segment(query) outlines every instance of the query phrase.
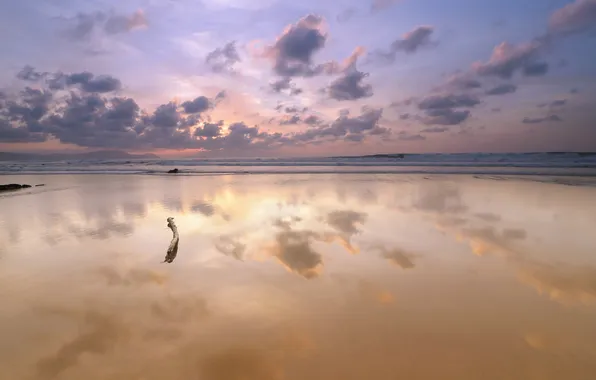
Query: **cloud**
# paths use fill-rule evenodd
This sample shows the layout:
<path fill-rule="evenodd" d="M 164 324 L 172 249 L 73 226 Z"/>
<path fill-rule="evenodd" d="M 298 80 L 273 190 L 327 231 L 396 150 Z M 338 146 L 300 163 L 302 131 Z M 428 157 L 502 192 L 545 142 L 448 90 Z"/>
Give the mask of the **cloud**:
<path fill-rule="evenodd" d="M 192 205 L 191 210 L 194 212 L 196 212 L 208 217 L 213 216 L 215 212 L 215 209 L 213 205 L 209 203 L 201 202 L 197 202 Z"/>
<path fill-rule="evenodd" d="M 382 115 L 383 109 L 379 109 L 364 107 L 360 116 L 350 117 L 349 113 L 340 113 L 340 115 L 336 120 L 329 124 L 325 124 L 315 127 L 310 128 L 303 132 L 292 135 L 291 139 L 293 143 L 315 142 L 324 139 L 336 140 L 351 135 L 352 142 L 356 135 L 362 135 L 359 141 L 363 139 L 368 135 L 372 135 L 377 128 Z"/>
<path fill-rule="evenodd" d="M 227 72 L 233 72 L 233 65 L 241 61 L 239 54 L 237 50 L 235 41 L 231 41 L 226 44 L 222 47 L 216 49 L 212 51 L 206 56 L 205 61 L 210 67 L 213 71 L 218 73 Z"/>
<path fill-rule="evenodd" d="M 575 0 L 575 1 L 559 9 L 552 13 L 548 24 L 550 32 L 554 34 L 573 34 L 587 31 L 596 27 L 596 0 Z"/>
<path fill-rule="evenodd" d="M 470 110 L 456 110 L 449 108 L 443 108 L 441 109 L 429 109 L 425 111 L 426 115 L 422 118 L 422 122 L 427 125 L 456 125 L 460 124 L 468 119 L 470 115 Z"/>
<path fill-rule="evenodd" d="M 227 256 L 229 256 L 238 260 L 243 260 L 246 249 L 246 245 L 241 243 L 233 238 L 228 236 L 221 236 L 215 243 L 215 248 L 221 253 Z"/>
<path fill-rule="evenodd" d="M 447 128 L 441 127 L 434 127 L 430 128 L 426 128 L 421 131 L 423 133 L 442 133 L 448 130 Z"/>
<path fill-rule="evenodd" d="M 88 311 L 83 318 L 83 328 L 77 330 L 78 335 L 65 343 L 52 355 L 42 359 L 37 363 L 36 368 L 39 376 L 43 378 L 54 378 L 70 368 L 76 365 L 83 354 L 103 354 L 109 351 L 119 342 L 127 339 L 129 331 L 113 317 L 98 312 Z"/>
<path fill-rule="evenodd" d="M 489 61 L 483 63 L 477 62 L 472 65 L 473 70 L 478 74 L 482 76 L 494 76 L 506 79 L 510 79 L 518 70 L 523 70 L 526 75 L 536 75 L 537 69 L 541 64 L 536 61 L 544 46 L 544 41 L 537 39 L 528 43 L 518 45 L 514 45 L 504 42 L 495 47 Z"/>
<path fill-rule="evenodd" d="M 210 108 L 211 106 L 210 102 L 208 98 L 204 96 L 199 96 L 193 100 L 184 102 L 181 105 L 185 113 L 190 114 L 195 114 L 204 112 Z"/>
<path fill-rule="evenodd" d="M 340 101 L 347 101 L 370 97 L 373 95 L 373 90 L 371 85 L 369 84 L 362 83 L 363 79 L 369 74 L 355 70 L 353 71 L 347 72 L 332 82 L 327 89 L 330 98 Z"/>
<path fill-rule="evenodd" d="M 124 15 L 112 14 L 108 17 L 104 26 L 105 31 L 110 34 L 115 34 L 127 32 L 137 29 L 146 27 L 148 26 L 148 22 L 142 10 L 138 10 L 132 14 L 127 16 Z"/>
<path fill-rule="evenodd" d="M 121 15 L 113 12 L 107 13 L 99 11 L 91 13 L 79 13 L 72 19 L 67 20 L 70 24 L 65 31 L 65 36 L 78 40 L 83 40 L 90 39 L 96 33 L 102 32 L 111 35 L 124 33 L 149 26 L 148 22 L 142 10 L 139 10 L 130 15 Z"/>
<path fill-rule="evenodd" d="M 519 273 L 521 280 L 535 288 L 541 294 L 546 293 L 553 299 L 565 303 L 588 303 L 596 301 L 596 269 L 591 267 L 575 267 L 564 264 L 554 265 L 535 262 L 522 262 L 519 269 Z"/>
<path fill-rule="evenodd" d="M 396 249 L 388 250 L 384 249 L 382 255 L 382 256 L 393 264 L 398 266 L 405 270 L 407 269 L 411 269 L 415 267 L 413 259 L 417 256 L 399 249 L 395 248 Z"/>
<path fill-rule="evenodd" d="M 460 94 L 450 93 L 444 93 L 446 94 L 431 95 L 423 98 L 418 101 L 418 108 L 424 111 L 425 115 L 419 119 L 425 124 L 430 125 L 455 125 L 460 124 L 469 118 L 470 114 L 470 110 L 459 110 L 455 108 L 467 108 L 475 106 L 481 102 L 477 96 L 465 93 Z"/>
<path fill-rule="evenodd" d="M 449 77 L 444 87 L 449 88 L 456 90 L 467 90 L 476 89 L 482 87 L 482 83 L 477 79 L 472 76 L 468 73 L 464 74 L 456 74 Z"/>
<path fill-rule="evenodd" d="M 517 86 L 513 84 L 501 84 L 487 90 L 486 93 L 488 95 L 502 95 L 506 94 L 513 93 L 517 90 Z"/>
<path fill-rule="evenodd" d="M 403 35 L 402 38 L 395 40 L 390 46 L 389 51 L 377 51 L 375 54 L 376 57 L 388 62 L 394 62 L 398 53 L 401 52 L 409 54 L 415 53 L 422 48 L 434 45 L 431 39 L 434 30 L 434 26 L 419 26 Z"/>
<path fill-rule="evenodd" d="M 309 14 L 301 19 L 295 24 L 289 25 L 273 46 L 269 47 L 268 51 L 268 55 L 274 58 L 274 69 L 275 73 L 283 77 L 304 76 L 310 76 L 315 74 L 316 70 L 313 66 L 313 57 L 315 53 L 323 48 L 327 40 L 327 35 L 322 32 L 321 27 L 323 22 L 323 18 L 317 15 Z"/>
<path fill-rule="evenodd" d="M 413 135 L 403 131 L 398 134 L 398 138 L 399 140 L 408 141 L 419 141 L 426 140 L 426 137 L 423 136 L 419 134 L 415 134 Z"/>
<path fill-rule="evenodd" d="M 381 11 L 387 9 L 393 5 L 401 1 L 402 0 L 372 0 L 371 7 L 371 11 L 374 12 Z"/>
<path fill-rule="evenodd" d="M 334 211 L 328 214 L 326 220 L 329 225 L 343 234 L 351 236 L 359 232 L 357 225 L 362 224 L 366 221 L 367 215 L 363 213 L 350 210 L 341 210 L 337 211 Z"/>
<path fill-rule="evenodd" d="M 428 184 L 421 187 L 413 202 L 413 207 L 418 210 L 440 214 L 460 214 L 468 209 L 466 208 L 461 198 L 461 193 L 458 187 L 452 184 L 440 183 Z"/>
<path fill-rule="evenodd" d="M 70 74 L 49 74 L 43 83 L 51 87 L 55 84 L 53 79 L 59 78 L 60 86 L 55 86 L 51 89 L 36 90 L 28 88 L 17 96 L 7 96 L 0 109 L 0 141 L 21 142 L 35 142 L 53 138 L 62 142 L 84 147 L 132 149 L 200 149 L 206 151 L 233 152 L 259 152 L 263 150 L 303 144 L 314 144 L 341 139 L 352 141 L 362 141 L 368 136 L 382 136 L 389 134 L 389 130 L 378 125 L 383 110 L 363 107 L 360 115 L 351 117 L 347 112 L 331 123 L 326 123 L 318 117 L 310 116 L 304 122 L 312 127 L 301 132 L 293 133 L 265 132 L 257 126 L 249 126 L 241 121 L 227 124 L 222 121 L 212 122 L 204 114 L 216 106 L 225 94 L 221 93 L 211 100 L 203 95 L 181 103 L 171 102 L 160 105 L 151 112 L 141 109 L 134 99 L 112 95 L 107 91 L 116 87 L 114 83 L 120 84 L 120 80 L 104 80 L 108 76 L 96 76 L 88 72 Z M 288 122 L 297 122 L 295 117 L 289 117 Z M 63 93 L 63 89 L 69 89 L 68 93 Z"/>
<path fill-rule="evenodd" d="M 276 257 L 286 268 L 308 279 L 317 278 L 322 269 L 323 265 L 322 256 L 312 248 L 312 243 L 313 239 L 318 238 L 318 234 L 312 231 L 295 231 L 286 225 L 282 225 L 282 231 L 277 234 L 275 238 L 276 243 L 271 250 L 272 256 Z"/>
<path fill-rule="evenodd" d="M 109 285 L 116 286 L 128 286 L 157 285 L 162 285 L 169 280 L 167 275 L 152 271 L 139 268 L 134 268 L 124 273 L 122 273 L 113 267 L 105 266 L 97 269 L 97 274 L 105 279 Z"/>
<path fill-rule="evenodd" d="M 273 92 L 279 93 L 287 90 L 290 95 L 297 95 L 303 92 L 303 90 L 295 86 L 292 82 L 290 77 L 285 77 L 277 80 L 269 84 L 269 85 Z"/>
<path fill-rule="evenodd" d="M 547 103 L 541 103 L 536 106 L 539 108 L 546 108 L 550 110 L 552 112 L 558 110 L 562 110 L 567 104 L 567 99 L 557 99 Z"/>
<path fill-rule="evenodd" d="M 524 66 L 523 69 L 523 74 L 526 76 L 541 76 L 546 75 L 549 69 L 549 64 L 545 62 L 532 62 L 534 63 L 529 63 Z"/>
<path fill-rule="evenodd" d="M 469 94 L 460 94 L 446 93 L 448 94 L 432 95 L 428 96 L 422 99 L 418 102 L 418 108 L 423 110 L 443 109 L 461 107 L 473 107 L 480 103 L 479 97 Z"/>
<path fill-rule="evenodd" d="M 222 126 L 224 125 L 223 121 L 220 121 L 216 123 L 211 123 L 207 122 L 203 123 L 203 125 L 196 128 L 194 132 L 194 136 L 208 138 L 216 138 L 222 135 Z"/>
<path fill-rule="evenodd" d="M 322 121 L 318 116 L 314 115 L 310 115 L 304 119 L 304 123 L 312 126 L 321 124 L 322 122 Z"/>
<path fill-rule="evenodd" d="M 118 91 L 122 86 L 120 80 L 109 75 L 102 75 L 96 76 L 89 72 L 85 72 L 66 74 L 59 72 L 55 73 L 44 73 L 43 77 L 50 90 L 61 90 L 69 87 L 76 86 L 85 92 L 94 93 L 104 93 Z"/>
<path fill-rule="evenodd" d="M 44 78 L 47 74 L 48 73 L 45 73 L 37 72 L 34 67 L 33 67 L 29 65 L 25 65 L 17 74 L 17 78 L 21 80 L 27 81 L 36 82 Z"/>
<path fill-rule="evenodd" d="M 294 125 L 300 123 L 301 119 L 299 115 L 290 115 L 292 116 L 288 116 L 283 119 L 279 121 L 279 125 Z"/>
<path fill-rule="evenodd" d="M 346 22 L 350 20 L 358 13 L 357 9 L 353 8 L 347 8 L 342 11 L 336 16 L 336 20 L 341 23 Z"/>
<path fill-rule="evenodd" d="M 531 118 L 527 117 L 523 118 L 522 123 L 527 124 L 536 124 L 548 122 L 559 122 L 563 120 L 557 115 L 553 114 L 545 117 L 535 118 Z"/>

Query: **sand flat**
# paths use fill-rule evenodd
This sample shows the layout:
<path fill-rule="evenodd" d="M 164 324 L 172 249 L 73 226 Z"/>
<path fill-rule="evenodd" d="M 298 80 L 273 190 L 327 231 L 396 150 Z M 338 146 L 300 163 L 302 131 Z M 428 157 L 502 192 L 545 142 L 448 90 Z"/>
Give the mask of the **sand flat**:
<path fill-rule="evenodd" d="M 145 175 L 31 175 L 3 176 L 3 182 L 42 183 L 47 185 L 0 196 L 0 379 L 203 379 L 207 380 L 334 379 L 589 379 L 596 371 L 596 194 L 592 181 L 573 181 L 560 178 L 487 178 L 462 175 L 351 174 L 270 174 L 260 175 L 155 176 Z M 180 233 L 179 253 L 173 264 L 161 264 L 173 233 L 166 226 L 166 218 L 174 217 Z"/>

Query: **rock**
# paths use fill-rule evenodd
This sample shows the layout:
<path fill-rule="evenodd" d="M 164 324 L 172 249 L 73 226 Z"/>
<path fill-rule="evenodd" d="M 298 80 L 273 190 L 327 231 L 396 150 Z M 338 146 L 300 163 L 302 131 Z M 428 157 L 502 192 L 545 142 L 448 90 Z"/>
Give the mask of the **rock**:
<path fill-rule="evenodd" d="M 179 172 L 179 169 L 175 168 L 176 169 L 169 170 L 168 173 L 171 174 L 175 174 Z"/>
<path fill-rule="evenodd" d="M 35 185 L 35 187 L 41 187 L 46 185 L 44 184 L 39 184 Z"/>
<path fill-rule="evenodd" d="M 0 185 L 0 191 L 10 191 L 28 188 L 32 187 L 30 186 L 32 185 L 22 184 L 24 185 L 18 184 L 7 184 L 5 185 Z"/>

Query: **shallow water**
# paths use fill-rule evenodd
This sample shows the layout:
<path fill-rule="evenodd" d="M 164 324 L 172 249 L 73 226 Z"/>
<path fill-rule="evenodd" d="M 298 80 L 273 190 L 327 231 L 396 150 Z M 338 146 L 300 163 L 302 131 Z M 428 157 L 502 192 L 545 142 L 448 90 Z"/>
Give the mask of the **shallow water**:
<path fill-rule="evenodd" d="M 0 195 L 0 379 L 7 379 L 200 379 L 210 380 L 331 379 L 591 379 L 596 371 L 596 188 L 560 178 L 475 178 L 471 176 L 440 176 L 357 174 L 275 175 L 238 176 L 21 175 L 0 177 L 3 183 L 47 184 L 43 186 Z M 165 222 L 172 215 L 180 232 L 179 254 L 172 264 L 162 264 L 172 235 Z"/>

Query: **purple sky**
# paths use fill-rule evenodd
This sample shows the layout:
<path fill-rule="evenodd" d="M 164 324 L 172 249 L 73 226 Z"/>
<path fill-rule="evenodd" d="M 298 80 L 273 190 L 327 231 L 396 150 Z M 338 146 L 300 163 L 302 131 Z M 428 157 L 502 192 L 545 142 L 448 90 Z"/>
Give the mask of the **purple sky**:
<path fill-rule="evenodd" d="M 0 151 L 54 151 L 116 149 L 172 155 L 229 156 L 286 156 L 420 152 L 596 151 L 596 0 L 344 0 L 340 1 L 236 0 L 84 0 L 35 0 L 0 4 L 0 45 L 4 50 L 0 58 Z"/>

